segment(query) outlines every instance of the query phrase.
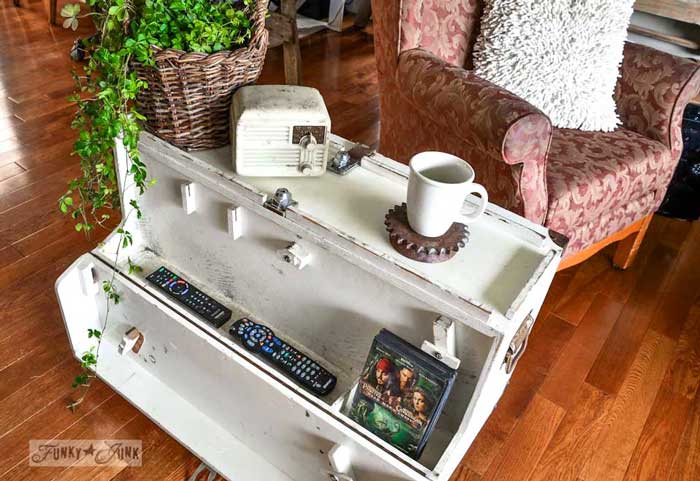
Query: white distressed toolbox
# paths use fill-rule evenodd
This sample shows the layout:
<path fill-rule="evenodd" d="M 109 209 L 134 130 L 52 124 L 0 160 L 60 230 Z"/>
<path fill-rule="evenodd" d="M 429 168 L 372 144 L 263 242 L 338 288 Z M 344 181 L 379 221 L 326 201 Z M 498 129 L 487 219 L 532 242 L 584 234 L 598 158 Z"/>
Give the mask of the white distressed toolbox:
<path fill-rule="evenodd" d="M 387 210 L 405 200 L 408 167 L 376 154 L 363 158 L 361 165 L 343 177 L 329 171 L 320 178 L 238 178 L 232 171 L 230 148 L 193 153 L 184 152 L 151 135 L 143 133 L 139 149 L 156 184 L 141 197 L 142 219 L 125 209 L 134 244 L 121 249 L 114 282 L 122 301 L 111 305 L 96 374 L 226 479 L 238 481 L 324 481 L 329 479 L 365 481 L 448 480 L 496 404 L 506 386 L 559 263 L 562 250 L 547 230 L 491 204 L 478 223 L 470 225 L 470 242 L 453 260 L 440 264 L 421 264 L 399 256 L 390 246 L 383 221 Z M 384 327 L 409 341 L 460 363 L 456 384 L 421 459 L 411 459 L 341 414 L 340 406 L 348 398 L 364 364 L 372 339 Z M 114 232 L 103 245 L 77 259 L 56 282 L 56 291 L 74 353 L 78 358 L 96 341 L 87 337 L 88 328 L 100 329 L 108 304 L 101 283 L 111 278 L 118 237 Z M 258 356 L 243 349 L 228 333 L 229 324 L 246 315 L 253 316 L 328 368 L 339 378 L 333 393 L 321 399 L 302 389 Z M 217 330 L 145 281 L 145 276 L 163 264 L 233 310 L 231 320 Z M 298 203 L 279 214 L 264 205 L 278 187 L 286 187 Z M 117 349 L 127 331 L 135 327 L 144 335 L 139 352 Z M 129 180 L 121 189 L 124 207 L 135 194 Z M 116 149 L 120 173 L 126 172 L 129 160 L 120 148 Z M 307 263 L 301 269 L 286 256 L 288 246 Z M 353 145 L 333 135 L 331 151 Z M 128 258 L 142 267 L 143 272 L 129 273 Z"/>

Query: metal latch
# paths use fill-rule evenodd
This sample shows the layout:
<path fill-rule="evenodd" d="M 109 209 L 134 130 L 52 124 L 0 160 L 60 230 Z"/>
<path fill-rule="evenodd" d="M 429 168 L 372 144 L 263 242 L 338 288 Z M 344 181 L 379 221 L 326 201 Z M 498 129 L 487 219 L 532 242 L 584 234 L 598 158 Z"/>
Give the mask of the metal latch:
<path fill-rule="evenodd" d="M 369 147 L 358 143 L 353 146 L 349 151 L 344 148 L 341 148 L 330 161 L 327 166 L 330 171 L 340 175 L 345 175 L 356 167 L 360 165 L 363 157 L 372 155 L 375 151 Z"/>
<path fill-rule="evenodd" d="M 273 197 L 264 203 L 264 207 L 284 217 L 288 207 L 297 205 L 297 202 L 293 200 L 291 192 L 285 188 L 277 188 Z"/>
<path fill-rule="evenodd" d="M 529 336 L 534 325 L 534 319 L 531 314 L 528 314 L 521 325 L 518 329 L 510 343 L 504 359 L 504 363 L 506 367 L 506 373 L 510 375 L 525 351 L 527 346 Z"/>

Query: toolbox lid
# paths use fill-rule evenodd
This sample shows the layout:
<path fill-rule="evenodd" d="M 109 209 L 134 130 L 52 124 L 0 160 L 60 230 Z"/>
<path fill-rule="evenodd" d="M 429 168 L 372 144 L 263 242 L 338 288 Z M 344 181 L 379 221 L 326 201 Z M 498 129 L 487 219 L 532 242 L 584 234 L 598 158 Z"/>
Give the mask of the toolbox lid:
<path fill-rule="evenodd" d="M 482 310 L 485 315 L 495 311 L 510 320 L 546 271 L 553 275 L 563 249 L 550 238 L 548 229 L 492 204 L 488 205 L 486 212 L 478 221 L 469 225 L 469 242 L 449 261 L 436 264 L 421 263 L 402 256 L 391 246 L 384 222 L 387 210 L 406 201 L 408 167 L 378 154 L 365 157 L 360 166 L 343 176 L 328 171 L 320 177 L 240 177 L 233 172 L 230 147 L 196 152 L 184 152 L 149 134 L 142 134 L 142 142 L 164 153 L 172 149 L 175 159 L 185 159 L 198 165 L 216 182 L 227 181 L 270 199 L 278 187 L 284 187 L 291 191 L 297 205 L 288 209 L 294 213 L 294 219 L 327 229 L 329 243 L 337 235 L 351 242 L 362 251 L 374 253 L 378 264 L 387 261 L 396 266 L 406 275 L 426 281 Z M 355 144 L 331 134 L 331 157 L 341 147 L 348 150 Z M 471 210 L 468 197 L 464 210 Z"/>

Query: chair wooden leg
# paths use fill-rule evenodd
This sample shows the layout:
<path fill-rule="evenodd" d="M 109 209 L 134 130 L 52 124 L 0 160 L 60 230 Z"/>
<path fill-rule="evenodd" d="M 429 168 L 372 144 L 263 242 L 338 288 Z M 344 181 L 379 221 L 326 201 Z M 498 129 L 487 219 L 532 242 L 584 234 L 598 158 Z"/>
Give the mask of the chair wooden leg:
<path fill-rule="evenodd" d="M 640 226 L 640 230 L 624 239 L 619 242 L 613 258 L 613 265 L 618 268 L 624 270 L 628 268 L 633 262 L 637 254 L 653 216 L 653 214 L 646 216 Z"/>

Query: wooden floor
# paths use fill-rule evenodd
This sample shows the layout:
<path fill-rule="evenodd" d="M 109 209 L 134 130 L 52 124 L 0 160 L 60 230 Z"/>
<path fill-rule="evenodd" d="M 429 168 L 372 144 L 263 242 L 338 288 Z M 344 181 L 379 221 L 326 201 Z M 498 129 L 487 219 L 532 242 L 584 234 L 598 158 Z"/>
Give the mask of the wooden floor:
<path fill-rule="evenodd" d="M 507 391 L 453 478 L 462 481 L 547 481 L 700 480 L 700 225 L 655 218 L 636 264 L 625 273 L 610 268 L 610 250 L 557 275 L 526 352 Z M 73 134 L 68 128 L 73 108 L 64 100 L 72 89 L 67 55 L 74 33 L 48 27 L 41 2 L 15 9 L 10 0 L 3 0 L 0 11 L 0 293 L 0 480 L 185 480 L 199 463 L 191 454 L 103 384 L 98 383 L 75 415 L 65 408 L 71 396 L 70 384 L 79 367 L 70 354 L 52 284 L 61 270 L 96 243 L 82 238 L 58 212 L 56 199 L 64 191 L 67 180 L 78 173 L 77 161 L 69 155 Z M 323 34 L 303 42 L 304 75 L 308 85 L 319 87 L 329 105 L 335 133 L 373 145 L 378 139 L 377 87 L 371 39 L 360 33 Z M 144 466 L 139 468 L 29 468 L 27 459 L 29 439 L 138 438 L 144 442 Z M 261 81 L 281 82 L 281 52 L 272 51 Z"/>

